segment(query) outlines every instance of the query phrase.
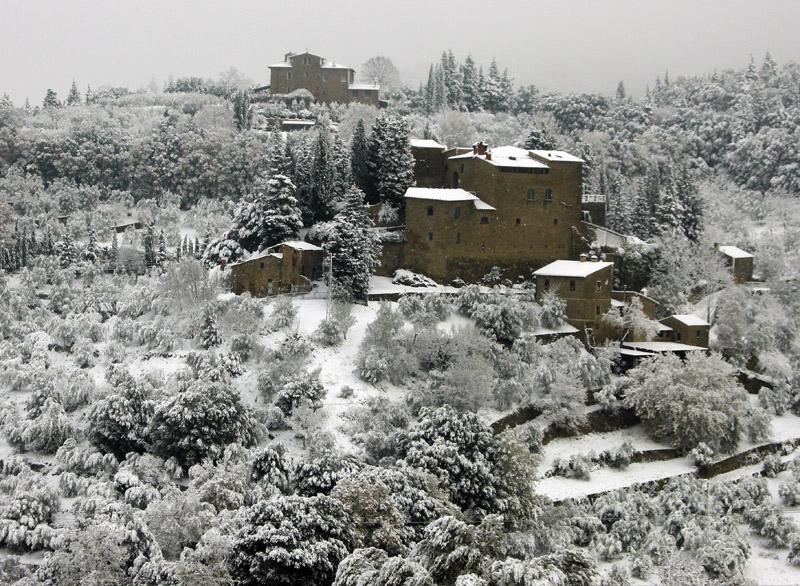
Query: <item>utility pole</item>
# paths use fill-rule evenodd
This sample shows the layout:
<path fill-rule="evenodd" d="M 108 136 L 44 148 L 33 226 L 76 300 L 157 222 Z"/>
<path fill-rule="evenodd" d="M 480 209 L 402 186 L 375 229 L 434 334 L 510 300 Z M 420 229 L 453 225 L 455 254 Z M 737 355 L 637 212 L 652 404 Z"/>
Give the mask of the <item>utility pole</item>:
<path fill-rule="evenodd" d="M 332 269 L 334 257 L 334 254 L 328 252 L 328 260 L 329 264 L 328 269 L 328 292 L 326 306 L 326 321 L 329 321 L 330 317 L 330 311 L 331 299 L 333 280 Z"/>

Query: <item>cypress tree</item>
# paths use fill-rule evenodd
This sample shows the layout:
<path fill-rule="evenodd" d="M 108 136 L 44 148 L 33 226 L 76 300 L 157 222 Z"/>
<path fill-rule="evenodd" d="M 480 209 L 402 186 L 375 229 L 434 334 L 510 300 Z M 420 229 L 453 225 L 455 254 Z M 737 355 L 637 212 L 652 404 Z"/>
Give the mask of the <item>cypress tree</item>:
<path fill-rule="evenodd" d="M 68 95 L 65 103 L 69 106 L 75 105 L 79 105 L 81 102 L 81 96 L 76 84 L 74 78 Z"/>
<path fill-rule="evenodd" d="M 370 179 L 368 163 L 368 152 L 369 147 L 364 125 L 363 119 L 360 119 L 353 134 L 351 144 L 351 154 L 350 158 L 352 179 L 354 184 L 365 193 L 370 191 L 369 183 Z"/>

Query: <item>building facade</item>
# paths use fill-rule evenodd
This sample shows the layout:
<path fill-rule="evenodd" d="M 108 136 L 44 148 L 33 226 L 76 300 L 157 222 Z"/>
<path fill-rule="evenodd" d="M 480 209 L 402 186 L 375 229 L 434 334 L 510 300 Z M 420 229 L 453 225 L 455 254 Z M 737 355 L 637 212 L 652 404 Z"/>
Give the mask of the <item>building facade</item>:
<path fill-rule="evenodd" d="M 496 265 L 503 270 L 503 276 L 513 279 L 522 276 L 529 278 L 531 271 L 559 259 L 575 258 L 576 231 L 581 225 L 582 160 L 561 151 L 529 151 L 512 147 L 498 147 L 490 150 L 480 142 L 471 149 L 454 149 L 440 153 L 439 146 L 413 147 L 416 162 L 415 175 L 426 186 L 408 189 L 405 200 L 405 226 L 406 240 L 402 254 L 403 268 L 423 273 L 439 281 L 448 281 L 458 278 L 468 281 L 477 280 Z"/>
<path fill-rule="evenodd" d="M 663 319 L 659 322 L 670 330 L 665 336 L 660 336 L 658 340 L 665 340 L 703 348 L 709 348 L 709 340 L 710 324 L 701 318 L 692 314 L 684 314 L 680 315 L 673 315 Z"/>
<path fill-rule="evenodd" d="M 589 328 L 598 334 L 606 331 L 601 317 L 611 308 L 613 263 L 600 261 L 595 259 L 578 261 L 564 260 L 555 261 L 536 271 L 536 299 L 540 304 L 545 293 L 549 291 L 553 292 L 566 301 L 566 321 L 571 325 L 581 330 Z"/>
<path fill-rule="evenodd" d="M 295 292 L 306 292 L 311 290 L 311 282 L 321 278 L 323 274 L 323 264 L 324 252 L 322 248 L 306 242 L 298 241 L 290 241 L 276 245 L 253 257 L 231 265 L 232 291 L 237 294 L 248 292 L 254 297 L 263 297 L 275 294 Z"/>
<path fill-rule="evenodd" d="M 754 256 L 751 254 L 735 246 L 719 246 L 718 249 L 721 254 L 732 271 L 734 284 L 738 285 L 752 281 L 753 277 L 753 272 Z"/>
<path fill-rule="evenodd" d="M 308 90 L 319 103 L 329 104 L 335 102 L 344 104 L 353 102 L 362 103 L 379 107 L 380 85 L 355 82 L 355 70 L 349 67 L 310 53 L 295 54 L 290 52 L 286 54 L 283 62 L 270 65 L 270 91 L 272 95 L 289 94 L 299 89 Z"/>

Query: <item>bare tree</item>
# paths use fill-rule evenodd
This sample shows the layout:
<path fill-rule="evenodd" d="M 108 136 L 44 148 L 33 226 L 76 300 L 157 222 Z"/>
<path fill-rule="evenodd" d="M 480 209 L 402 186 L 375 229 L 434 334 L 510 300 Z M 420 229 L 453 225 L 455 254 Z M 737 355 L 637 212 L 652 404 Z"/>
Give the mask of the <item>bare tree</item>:
<path fill-rule="evenodd" d="M 398 69 L 395 67 L 390 58 L 381 55 L 369 58 L 362 66 L 361 71 L 361 78 L 365 81 L 376 81 L 381 85 L 381 89 L 385 92 L 390 92 L 399 89 L 401 81 Z"/>

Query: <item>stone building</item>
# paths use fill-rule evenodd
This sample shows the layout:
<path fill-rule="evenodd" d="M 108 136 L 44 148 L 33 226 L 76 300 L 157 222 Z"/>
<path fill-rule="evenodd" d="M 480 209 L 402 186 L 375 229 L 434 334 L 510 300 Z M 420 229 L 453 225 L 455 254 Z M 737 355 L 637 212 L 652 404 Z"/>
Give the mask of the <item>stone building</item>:
<path fill-rule="evenodd" d="M 410 144 L 411 152 L 415 162 L 414 167 L 414 178 L 416 187 L 424 187 L 433 188 L 442 187 L 442 176 L 445 163 L 445 155 L 446 147 L 431 139 L 411 139 Z"/>
<path fill-rule="evenodd" d="M 710 324 L 703 319 L 692 314 L 683 314 L 679 315 L 673 315 L 663 319 L 659 322 L 668 328 L 659 336 L 658 340 L 675 342 L 704 348 L 708 348 L 709 344 L 709 338 Z"/>
<path fill-rule="evenodd" d="M 230 266 L 231 270 L 232 289 L 234 293 L 241 294 L 246 291 L 256 298 L 276 294 L 294 292 L 306 292 L 311 290 L 311 282 L 322 277 L 324 252 L 322 248 L 306 242 L 298 241 L 289 241 L 268 248 L 263 252 Z"/>
<path fill-rule="evenodd" d="M 289 94 L 299 89 L 308 90 L 319 103 L 329 104 L 335 102 L 343 104 L 357 102 L 379 107 L 380 85 L 355 82 L 355 69 L 307 52 L 300 54 L 291 53 L 286 54 L 283 62 L 270 65 L 270 91 L 272 95 Z"/>
<path fill-rule="evenodd" d="M 602 316 L 611 308 L 612 290 L 612 275 L 613 263 L 600 261 L 594 256 L 592 260 L 573 261 L 569 260 L 559 260 L 551 263 L 534 272 L 536 279 L 536 300 L 540 303 L 546 291 L 553 291 L 566 301 L 567 323 L 581 330 L 589 328 L 596 332 L 603 332 Z"/>
<path fill-rule="evenodd" d="M 490 149 L 480 142 L 471 149 L 453 149 L 442 152 L 440 145 L 417 144 L 411 147 L 416 159 L 415 176 L 425 187 L 409 188 L 405 200 L 405 243 L 392 258 L 385 258 L 384 273 L 401 267 L 425 274 L 441 282 L 459 278 L 469 281 L 477 280 L 496 265 L 503 270 L 503 276 L 513 279 L 519 276 L 529 277 L 532 270 L 559 259 L 575 258 L 577 240 L 576 233 L 581 224 L 582 160 L 562 151 L 529 151 L 509 146 Z"/>
<path fill-rule="evenodd" d="M 751 254 L 735 246 L 719 246 L 718 249 L 723 256 L 726 262 L 732 269 L 734 284 L 740 284 L 752 281 L 753 277 L 753 270 L 754 256 Z"/>

